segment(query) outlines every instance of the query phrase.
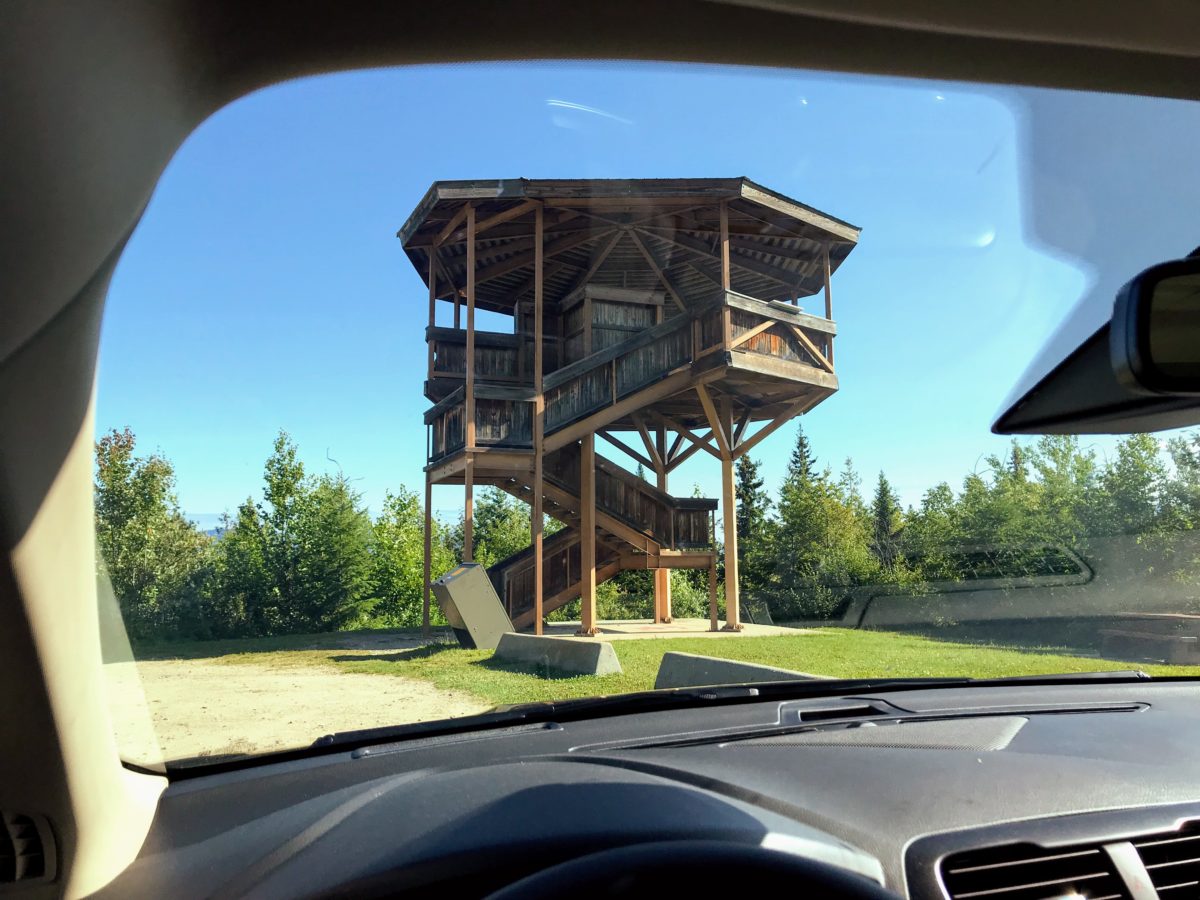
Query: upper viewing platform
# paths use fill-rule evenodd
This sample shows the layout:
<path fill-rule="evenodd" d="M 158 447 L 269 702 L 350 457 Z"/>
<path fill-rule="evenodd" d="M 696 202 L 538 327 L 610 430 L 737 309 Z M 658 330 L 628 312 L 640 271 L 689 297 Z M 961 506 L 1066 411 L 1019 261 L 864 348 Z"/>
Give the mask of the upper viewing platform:
<path fill-rule="evenodd" d="M 741 426 L 807 410 L 835 391 L 831 277 L 856 244 L 859 228 L 742 178 L 708 179 L 455 181 L 435 183 L 398 233 L 407 255 L 430 287 L 429 368 L 425 391 L 430 400 L 431 462 L 464 447 L 467 329 L 463 320 L 468 306 L 513 316 L 511 331 L 473 331 L 476 446 L 532 447 L 532 390 L 539 386 L 545 398 L 545 434 L 552 445 L 569 442 L 589 428 L 635 429 L 639 419 L 680 425 L 689 430 L 709 424 L 701 385 L 736 408 Z M 535 385 L 535 305 L 541 296 L 541 385 Z M 436 300 L 454 304 L 453 327 L 434 327 Z M 801 300 L 819 294 L 815 311 L 803 310 Z"/>

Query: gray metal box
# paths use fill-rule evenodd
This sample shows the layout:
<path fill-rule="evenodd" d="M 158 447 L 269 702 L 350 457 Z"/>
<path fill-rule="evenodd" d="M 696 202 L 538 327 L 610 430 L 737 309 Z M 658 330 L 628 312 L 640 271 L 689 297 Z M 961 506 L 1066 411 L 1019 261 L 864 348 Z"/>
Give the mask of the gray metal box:
<path fill-rule="evenodd" d="M 453 630 L 461 646 L 468 649 L 495 649 L 503 634 L 515 630 L 483 566 L 475 563 L 463 563 L 432 583 L 432 589 L 442 611 Z"/>

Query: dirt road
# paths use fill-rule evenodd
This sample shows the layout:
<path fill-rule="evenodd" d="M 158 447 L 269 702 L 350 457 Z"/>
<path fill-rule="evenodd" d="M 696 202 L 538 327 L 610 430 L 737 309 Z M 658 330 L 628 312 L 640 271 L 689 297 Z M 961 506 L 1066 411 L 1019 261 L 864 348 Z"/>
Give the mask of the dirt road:
<path fill-rule="evenodd" d="M 334 732 L 460 716 L 485 711 L 489 706 L 471 695 L 438 689 L 426 682 L 385 675 L 342 673 L 327 666 L 270 668 L 252 664 L 230 664 L 207 660 L 154 660 L 106 665 L 111 705 L 123 758 L 134 761 L 262 752 L 307 746 L 317 737 Z M 153 735 L 146 725 L 153 722 Z"/>

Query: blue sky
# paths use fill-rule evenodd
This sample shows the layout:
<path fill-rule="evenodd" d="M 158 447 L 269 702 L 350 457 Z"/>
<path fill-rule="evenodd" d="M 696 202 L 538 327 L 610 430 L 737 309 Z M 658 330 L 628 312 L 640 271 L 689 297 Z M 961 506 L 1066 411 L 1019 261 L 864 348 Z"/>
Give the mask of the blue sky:
<path fill-rule="evenodd" d="M 1006 442 L 987 431 L 1003 398 L 1086 285 L 1083 271 L 1030 245 L 1022 229 L 1019 110 L 1002 96 L 957 85 L 670 66 L 532 64 L 422 68 L 345 74 L 293 82 L 252 95 L 219 112 L 197 130 L 172 161 L 114 277 L 102 336 L 97 429 L 131 426 L 143 451 L 159 451 L 175 462 L 181 506 L 203 522 L 260 490 L 262 465 L 278 428 L 289 430 L 313 472 L 342 467 L 375 509 L 387 488 L 421 489 L 425 292 L 394 233 L 435 179 L 519 177 L 691 177 L 743 175 L 862 227 L 861 242 L 832 281 L 840 391 L 804 419 L 820 460 L 836 469 L 852 456 L 868 493 L 881 467 L 909 504 L 943 478 L 954 485 Z M 674 492 L 720 495 L 717 462 L 701 453 L 672 477 Z M 795 435 L 788 426 L 757 448 L 770 486 L 780 479 Z M 434 506 L 450 514 L 461 503 L 461 489 L 438 488 Z"/>

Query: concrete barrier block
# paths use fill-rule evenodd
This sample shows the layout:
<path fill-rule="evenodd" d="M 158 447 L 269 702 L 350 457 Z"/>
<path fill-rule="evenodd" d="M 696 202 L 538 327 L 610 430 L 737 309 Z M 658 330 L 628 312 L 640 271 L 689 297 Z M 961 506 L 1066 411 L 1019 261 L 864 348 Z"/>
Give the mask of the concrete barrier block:
<path fill-rule="evenodd" d="M 502 636 L 492 659 L 522 665 L 545 668 L 557 673 L 585 675 L 621 674 L 622 670 L 613 646 L 608 641 L 579 640 L 567 638 L 531 635 L 509 632 Z"/>
<path fill-rule="evenodd" d="M 671 651 L 664 654 L 655 681 L 654 689 L 709 686 L 714 685 L 784 681 L 798 678 L 819 679 L 823 677 L 807 673 L 739 661 Z"/>

